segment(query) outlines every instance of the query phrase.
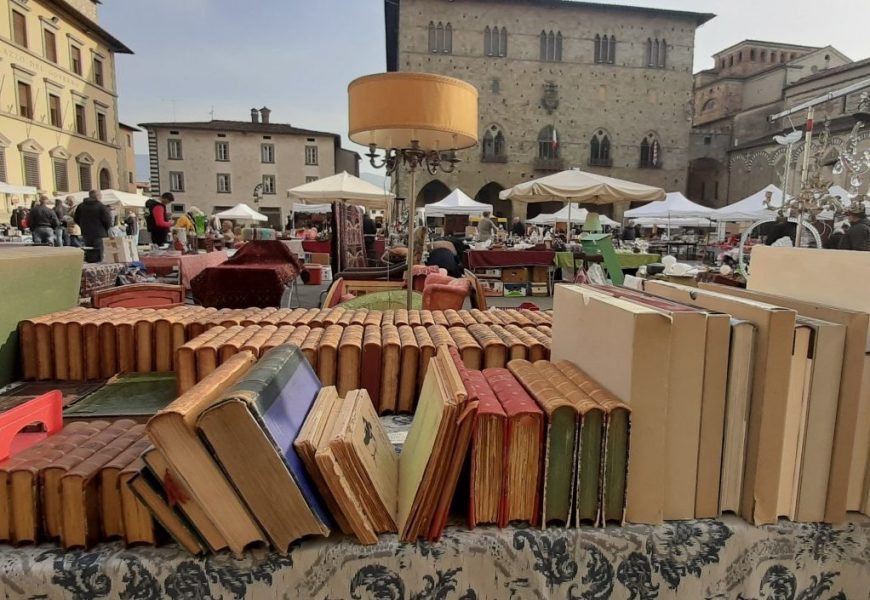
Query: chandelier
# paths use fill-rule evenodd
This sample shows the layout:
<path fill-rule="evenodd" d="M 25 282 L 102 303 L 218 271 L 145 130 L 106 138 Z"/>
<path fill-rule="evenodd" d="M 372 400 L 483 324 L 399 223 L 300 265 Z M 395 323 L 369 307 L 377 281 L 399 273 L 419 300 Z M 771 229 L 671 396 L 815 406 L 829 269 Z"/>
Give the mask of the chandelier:
<path fill-rule="evenodd" d="M 870 123 L 870 94 L 865 91 L 860 95 L 859 106 L 854 116 L 856 122 L 853 127 L 843 150 L 839 152 L 839 156 L 833 167 L 833 174 L 838 175 L 848 172 L 848 193 L 853 208 L 859 209 L 863 208 L 863 204 L 858 198 L 862 197 L 860 190 L 864 182 L 864 177 L 870 170 L 870 149 L 858 151 L 859 134 L 866 124 Z"/>

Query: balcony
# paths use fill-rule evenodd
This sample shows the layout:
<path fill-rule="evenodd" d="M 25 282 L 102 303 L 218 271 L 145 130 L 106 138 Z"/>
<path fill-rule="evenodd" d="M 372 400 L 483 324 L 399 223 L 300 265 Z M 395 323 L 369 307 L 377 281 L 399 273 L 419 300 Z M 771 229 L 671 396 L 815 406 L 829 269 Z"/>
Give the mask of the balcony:
<path fill-rule="evenodd" d="M 536 158 L 533 165 L 535 170 L 542 171 L 560 171 L 564 170 L 564 160 L 560 158 Z"/>
<path fill-rule="evenodd" d="M 612 158 L 591 158 L 587 161 L 589 166 L 600 167 L 612 167 Z"/>
<path fill-rule="evenodd" d="M 503 154 L 498 155 L 492 154 L 488 155 L 483 153 L 480 158 L 480 162 L 485 163 L 507 163 L 507 156 Z"/>

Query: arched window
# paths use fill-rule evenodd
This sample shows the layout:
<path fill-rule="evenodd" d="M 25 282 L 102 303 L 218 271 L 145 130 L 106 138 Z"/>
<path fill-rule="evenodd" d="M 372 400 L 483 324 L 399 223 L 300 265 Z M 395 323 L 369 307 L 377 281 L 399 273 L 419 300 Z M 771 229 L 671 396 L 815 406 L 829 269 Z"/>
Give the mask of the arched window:
<path fill-rule="evenodd" d="M 717 107 L 717 103 L 716 99 L 710 98 L 712 99 L 708 99 L 703 105 L 702 108 L 702 112 L 706 112 L 714 109 Z"/>
<path fill-rule="evenodd" d="M 729 58 L 729 66 L 733 66 L 734 62 L 734 57 L 732 54 Z"/>
<path fill-rule="evenodd" d="M 721 59 L 720 60 L 720 69 L 724 69 L 725 67 L 725 59 L 723 58 Z"/>
<path fill-rule="evenodd" d="M 549 160 L 560 158 L 559 137 L 557 130 L 552 126 L 546 126 L 539 132 L 538 139 L 538 158 Z"/>
<path fill-rule="evenodd" d="M 660 144 L 657 137 L 654 133 L 650 133 L 642 139 L 640 146 L 640 159 L 639 168 L 659 168 L 661 165 L 661 153 Z"/>
<path fill-rule="evenodd" d="M 506 56 L 507 48 L 507 33 L 506 28 L 492 27 L 487 26 L 484 31 L 484 55 L 494 57 L 502 57 Z"/>
<path fill-rule="evenodd" d="M 434 22 L 430 22 L 428 31 L 429 43 L 429 49 L 430 53 L 452 53 L 452 27 L 450 23 L 444 24 L 438 21 L 437 26 Z"/>
<path fill-rule="evenodd" d="M 100 189 L 111 189 L 111 179 L 109 171 L 107 168 L 101 168 L 99 172 L 99 181 Z"/>
<path fill-rule="evenodd" d="M 452 25 L 448 22 L 445 26 L 445 39 L 444 46 L 442 50 L 443 53 L 452 53 Z"/>
<path fill-rule="evenodd" d="M 770 56 L 770 61 L 771 63 L 775 63 L 777 59 L 777 55 L 775 51 L 771 51 Z"/>
<path fill-rule="evenodd" d="M 562 59 L 562 35 L 560 31 L 555 33 L 552 30 L 548 32 L 542 31 L 540 35 L 540 60 L 547 62 L 560 62 Z"/>
<path fill-rule="evenodd" d="M 612 166 L 612 161 L 610 151 L 610 142 L 609 135 L 603 130 L 598 130 L 593 135 L 590 144 L 590 151 L 589 164 L 592 166 Z"/>
<path fill-rule="evenodd" d="M 487 56 L 492 56 L 492 32 L 489 26 L 486 26 L 484 32 L 484 54 Z"/>
<path fill-rule="evenodd" d="M 601 36 L 598 34 L 596 34 L 594 40 L 594 62 L 598 63 L 602 62 L 601 41 Z"/>
<path fill-rule="evenodd" d="M 737 62 L 740 63 L 742 62 L 742 51 L 739 51 L 738 54 Z"/>
<path fill-rule="evenodd" d="M 594 41 L 594 63 L 602 63 L 613 64 L 615 56 L 615 45 L 616 41 L 614 36 L 602 35 L 596 34 Z"/>
<path fill-rule="evenodd" d="M 666 40 L 662 39 L 661 40 L 648 38 L 646 47 L 645 64 L 651 68 L 666 68 Z"/>
<path fill-rule="evenodd" d="M 507 57 L 507 31 L 505 27 L 501 27 L 499 35 L 499 57 Z"/>
<path fill-rule="evenodd" d="M 434 22 L 430 21 L 428 29 L 428 40 L 429 52 L 433 53 L 437 52 L 436 27 Z"/>
<path fill-rule="evenodd" d="M 750 52 L 749 57 L 750 61 L 755 61 L 756 59 L 756 53 L 755 49 L 750 49 Z"/>
<path fill-rule="evenodd" d="M 505 138 L 499 126 L 495 124 L 491 124 L 487 129 L 483 137 L 482 149 L 484 162 L 500 162 L 505 156 Z"/>
<path fill-rule="evenodd" d="M 765 50 L 761 50 L 759 56 L 759 61 L 762 62 L 766 62 L 767 58 L 767 54 Z"/>

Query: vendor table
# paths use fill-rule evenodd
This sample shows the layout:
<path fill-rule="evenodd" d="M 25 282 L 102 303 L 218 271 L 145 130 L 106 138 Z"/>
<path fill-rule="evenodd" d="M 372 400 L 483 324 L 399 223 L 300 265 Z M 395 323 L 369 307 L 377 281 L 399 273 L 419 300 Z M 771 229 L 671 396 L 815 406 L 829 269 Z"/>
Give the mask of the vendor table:
<path fill-rule="evenodd" d="M 287 557 L 255 550 L 238 559 L 225 554 L 196 558 L 173 546 L 125 549 L 120 543 L 103 544 L 89 551 L 64 551 L 53 545 L 16 548 L 0 545 L 0 590 L 3 598 L 183 598 L 266 599 L 281 598 L 318 599 L 355 598 L 449 600 L 560 598 L 655 600 L 660 598 L 818 600 L 867 598 L 870 520 L 856 515 L 851 522 L 836 526 L 782 522 L 773 526 L 753 527 L 737 518 L 666 523 L 660 526 L 631 525 L 620 528 L 547 529 L 482 527 L 472 531 L 450 525 L 440 542 L 399 543 L 396 535 L 382 535 L 378 544 L 364 547 L 344 536 L 308 540 L 294 546 Z"/>
<path fill-rule="evenodd" d="M 331 253 L 331 240 L 306 240 L 301 243 L 306 253 Z"/>
<path fill-rule="evenodd" d="M 119 274 L 127 265 L 126 263 L 84 263 L 82 266 L 79 296 L 83 298 L 90 297 L 93 292 L 111 287 L 115 287 L 117 278 Z"/>
<path fill-rule="evenodd" d="M 551 267 L 554 263 L 555 252 L 551 250 L 467 250 L 465 260 L 465 266 L 470 269 L 477 268 L 501 268 L 508 267 L 541 266 Z"/>
<path fill-rule="evenodd" d="M 622 269 L 636 269 L 644 265 L 654 263 L 660 261 L 660 255 L 656 254 L 640 254 L 621 252 L 616 252 L 617 258 Z M 555 265 L 560 268 L 571 268 L 575 266 L 573 263 L 573 252 L 556 252 Z"/>
<path fill-rule="evenodd" d="M 180 274 L 179 283 L 184 287 L 185 291 L 189 291 L 191 287 L 191 280 L 206 268 L 221 264 L 229 258 L 225 250 L 211 252 L 185 255 L 167 255 L 143 256 L 139 259 L 144 265 L 147 271 L 157 274 L 164 275 L 177 268 Z"/>
<path fill-rule="evenodd" d="M 685 260 L 694 260 L 697 253 L 698 242 L 676 241 L 661 241 L 650 245 L 655 249 L 663 249 L 665 253 L 674 255 L 678 259 L 680 258 L 681 250 L 686 250 L 683 252 Z"/>

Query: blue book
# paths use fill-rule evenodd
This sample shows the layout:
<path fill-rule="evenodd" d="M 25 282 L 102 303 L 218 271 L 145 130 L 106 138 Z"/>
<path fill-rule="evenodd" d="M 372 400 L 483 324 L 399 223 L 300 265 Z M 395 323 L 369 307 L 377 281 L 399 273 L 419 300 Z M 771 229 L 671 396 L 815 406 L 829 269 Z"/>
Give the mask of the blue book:
<path fill-rule="evenodd" d="M 199 417 L 197 427 L 200 435 L 227 476 L 276 549 L 285 553 L 292 542 L 308 535 L 328 535 L 332 524 L 331 517 L 301 461 L 293 445 L 321 387 L 320 382 L 299 348 L 291 345 L 281 345 L 267 352 L 242 379 Z"/>

